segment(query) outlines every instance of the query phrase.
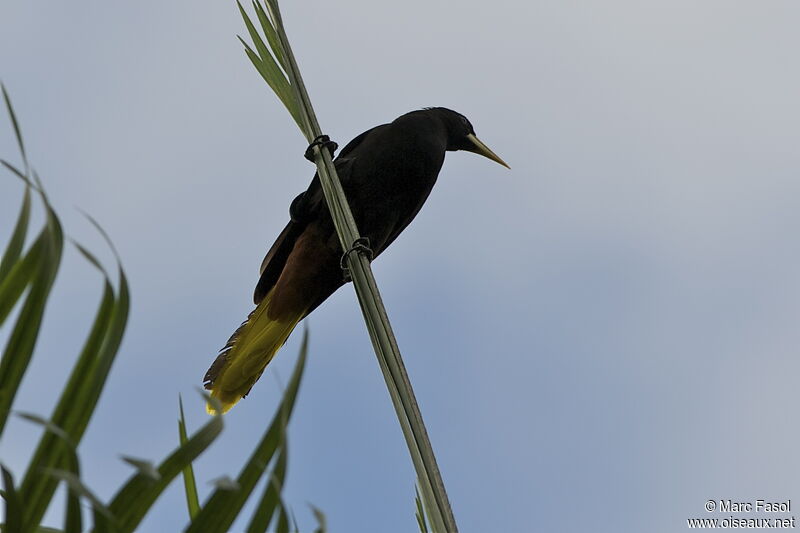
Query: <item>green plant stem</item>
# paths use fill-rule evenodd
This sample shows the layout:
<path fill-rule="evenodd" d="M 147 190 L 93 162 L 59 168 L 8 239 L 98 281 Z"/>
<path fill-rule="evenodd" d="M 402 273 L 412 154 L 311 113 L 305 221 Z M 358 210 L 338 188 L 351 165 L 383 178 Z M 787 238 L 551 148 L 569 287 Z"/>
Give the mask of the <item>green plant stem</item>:
<path fill-rule="evenodd" d="M 457 532 L 457 527 L 430 441 L 393 332 L 366 254 L 361 250 L 347 255 L 347 264 L 367 327 L 417 473 L 426 503 L 435 507 L 430 510 L 434 531 Z M 342 188 L 328 149 L 314 146 L 314 159 L 318 169 L 320 180 L 343 250 L 349 250 L 360 236 Z M 266 0 L 272 17 L 286 63 L 288 77 L 299 104 L 304 133 L 309 142 L 322 133 L 306 90 L 285 32 L 276 0 Z"/>

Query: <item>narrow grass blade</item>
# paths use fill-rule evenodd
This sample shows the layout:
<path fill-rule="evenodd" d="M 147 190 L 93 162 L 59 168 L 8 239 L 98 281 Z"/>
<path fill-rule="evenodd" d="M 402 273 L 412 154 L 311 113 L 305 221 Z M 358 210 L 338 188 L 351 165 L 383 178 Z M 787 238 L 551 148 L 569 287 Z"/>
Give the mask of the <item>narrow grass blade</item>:
<path fill-rule="evenodd" d="M 8 170 L 15 176 L 23 181 L 26 185 L 32 189 L 36 190 L 37 192 L 41 192 L 39 187 L 31 181 L 25 173 L 21 170 L 4 159 L 0 159 L 0 165 L 4 166 Z"/>
<path fill-rule="evenodd" d="M 30 189 L 26 187 L 20 212 L 14 230 L 0 262 L 0 284 L 5 279 L 12 267 L 18 260 L 22 252 L 29 222 L 31 204 L 30 193 Z"/>
<path fill-rule="evenodd" d="M 259 73 L 282 102 L 296 123 L 300 126 L 300 118 L 296 103 L 288 87 L 288 82 L 284 85 L 285 78 L 281 81 L 282 74 L 277 73 L 277 67 L 273 62 L 261 60 L 257 53 L 245 42 L 240 37 L 240 41 L 245 48 L 245 52 Z"/>
<path fill-rule="evenodd" d="M 112 240 L 109 235 L 100 223 L 93 217 L 85 211 L 78 209 L 95 229 L 100 233 L 107 245 L 111 250 L 115 257 L 117 264 L 121 265 L 122 262 L 119 254 Z"/>
<path fill-rule="evenodd" d="M 23 294 L 25 290 L 38 271 L 43 257 L 46 236 L 43 232 L 36 240 L 24 256 L 13 265 L 5 278 L 0 281 L 0 326 L 4 323 L 8 316 Z"/>
<path fill-rule="evenodd" d="M 149 461 L 127 456 L 122 456 L 121 459 L 128 464 L 136 469 L 138 473 L 144 477 L 156 481 L 160 480 L 160 474 L 153 464 Z"/>
<path fill-rule="evenodd" d="M 418 493 L 424 514 L 422 515 L 427 521 L 427 525 L 432 533 L 449 533 L 442 519 L 442 515 L 437 510 L 437 505 L 434 493 L 429 481 L 418 477 L 417 480 Z"/>
<path fill-rule="evenodd" d="M 276 529 L 276 533 L 290 533 L 290 524 L 289 515 L 287 511 L 285 503 L 281 499 L 279 503 L 279 511 L 277 524 Z"/>
<path fill-rule="evenodd" d="M 52 422 L 38 415 L 28 413 L 16 412 L 18 417 L 41 426 L 45 429 L 47 433 L 57 438 L 64 446 L 66 471 L 80 479 L 80 465 L 75 446 L 66 432 Z M 80 503 L 82 492 L 76 490 L 68 484 L 65 511 L 64 533 L 82 533 L 82 511 Z M 44 468 L 40 470 L 42 475 L 55 480 L 56 485 L 61 478 L 57 476 L 54 478 L 48 473 L 57 469 Z M 28 524 L 28 528 L 34 527 L 36 524 Z"/>
<path fill-rule="evenodd" d="M 80 496 L 78 493 L 71 489 L 67 491 L 67 498 L 63 533 L 82 533 L 83 529 L 82 510 Z"/>
<path fill-rule="evenodd" d="M 280 64 L 283 71 L 285 72 L 287 68 L 287 64 L 284 52 L 278 37 L 273 23 L 259 2 L 253 1 L 252 3 L 255 10 L 265 36 L 269 44 L 270 49 Z"/>
<path fill-rule="evenodd" d="M 156 481 L 140 473 L 133 476 L 117 493 L 110 504 L 109 509 L 118 520 L 118 531 L 122 533 L 133 532 L 162 492 L 183 469 L 205 450 L 217 437 L 223 429 L 223 418 L 219 416 L 214 416 L 184 444 L 179 446 L 161 463 L 157 469 L 160 479 Z"/>
<path fill-rule="evenodd" d="M 240 2 L 237 1 L 237 5 L 244 21 L 249 34 L 257 52 L 262 62 L 270 60 L 274 63 L 277 71 L 277 65 L 274 61 L 273 55 L 264 43 L 248 15 L 242 6 Z M 280 75 L 283 79 L 287 88 L 288 88 L 288 81 L 283 73 L 280 71 Z"/>
<path fill-rule="evenodd" d="M 83 527 L 81 500 L 81 494 L 68 485 L 64 527 L 64 533 L 82 533 Z M 68 454 L 68 469 L 75 477 L 80 478 L 80 466 L 76 449 L 72 447 L 67 435 L 63 432 L 63 438 L 71 446 Z M 49 430 L 54 431 L 55 426 L 45 421 Z"/>
<path fill-rule="evenodd" d="M 118 270 L 118 294 L 112 305 L 103 338 L 97 350 L 95 345 L 87 346 L 91 365 L 84 380 L 77 376 L 75 382 L 83 384 L 76 386 L 77 390 L 70 390 L 70 395 L 74 400 L 72 405 L 62 404 L 57 405 L 59 417 L 65 420 L 64 427 L 75 440 L 79 441 L 87 427 L 101 394 L 107 378 L 117 354 L 126 328 L 130 305 L 130 295 L 127 277 L 123 269 L 119 265 Z"/>
<path fill-rule="evenodd" d="M 78 494 L 90 503 L 93 509 L 108 518 L 113 520 L 113 514 L 91 490 L 81 481 L 80 477 L 67 470 L 55 469 L 45 471 L 50 475 L 66 483 L 69 490 Z"/>
<path fill-rule="evenodd" d="M 1 435 L 20 383 L 30 362 L 49 295 L 59 267 L 63 248 L 63 234 L 59 221 L 48 207 L 48 219 L 44 233 L 42 256 L 38 262 L 35 274 L 31 280 L 31 286 L 5 348 L 0 365 L 0 435 Z"/>
<path fill-rule="evenodd" d="M 86 248 L 76 241 L 70 240 L 72 243 L 85 259 L 102 273 L 108 278 L 107 274 L 98 259 Z"/>
<path fill-rule="evenodd" d="M 265 533 L 271 522 L 279 503 L 282 490 L 285 479 L 287 462 L 287 445 L 285 441 L 279 452 L 274 467 L 267 480 L 264 493 L 252 515 L 251 521 L 246 530 L 246 533 Z"/>
<path fill-rule="evenodd" d="M 127 280 L 120 265 L 118 271 L 119 296 L 116 295 L 104 270 L 104 292 L 90 332 L 79 357 L 51 417 L 52 422 L 63 429 L 74 443 L 79 443 L 91 418 L 116 354 L 124 332 L 129 309 L 129 294 Z M 41 468 L 64 468 L 67 450 L 51 434 L 45 434 L 39 442 L 21 486 L 21 492 L 30 503 L 25 523 L 39 523 L 47 508 L 57 485 L 57 480 L 41 474 Z M 100 265 L 94 260 L 92 264 Z"/>
<path fill-rule="evenodd" d="M 421 533 L 429 533 L 424 511 L 418 488 L 415 486 L 415 498 L 416 510 L 415 514 Z"/>
<path fill-rule="evenodd" d="M 0 83 L 0 88 L 2 91 L 7 111 L 11 120 L 21 155 L 25 164 L 26 170 L 28 169 L 28 163 L 21 132 L 13 107 L 10 100 L 10 97 L 5 87 L 5 85 Z"/>
<path fill-rule="evenodd" d="M 47 200 L 46 195 L 44 191 L 43 183 L 39 175 L 34 169 L 30 169 L 30 173 L 33 179 L 32 187 L 34 187 L 40 195 L 47 206 L 50 207 L 49 201 Z"/>
<path fill-rule="evenodd" d="M 92 517 L 93 521 L 92 533 L 117 533 L 118 530 L 114 524 L 113 520 L 104 514 L 93 509 Z"/>
<path fill-rule="evenodd" d="M 318 525 L 314 532 L 315 533 L 327 533 L 327 522 L 325 514 L 320 509 L 313 505 L 309 504 L 310 507 L 314 516 L 317 521 Z"/>
<path fill-rule="evenodd" d="M 80 480 L 80 465 L 76 449 L 66 432 L 51 422 L 39 416 L 26 413 L 17 413 L 20 417 L 44 427 L 48 433 L 58 438 L 65 445 L 66 457 L 66 470 L 46 468 L 42 470 L 43 475 L 53 478 L 58 481 L 64 481 L 67 486 L 67 499 L 65 509 L 65 520 L 64 533 L 81 533 L 83 529 L 82 524 L 82 517 L 81 498 L 86 498 L 95 510 L 110 518 L 109 510 L 100 501 Z M 34 523 L 27 526 L 34 527 Z"/>
<path fill-rule="evenodd" d="M 103 293 L 92 329 L 58 402 L 51 418 L 53 424 L 64 429 L 68 411 L 74 408 L 80 389 L 91 372 L 97 354 L 106 336 L 116 301 L 111 283 L 106 279 Z M 38 467 L 55 468 L 61 464 L 63 451 L 54 436 L 45 432 L 32 457 L 30 466 L 22 484 L 22 491 L 31 502 L 42 498 L 42 503 L 35 506 L 46 508 L 47 494 L 51 494 L 55 487 L 53 483 L 46 482 L 49 478 L 40 475 Z M 81 435 L 73 435 L 79 439 Z"/>
<path fill-rule="evenodd" d="M 288 80 L 283 72 L 276 62 L 272 54 L 265 44 L 258 33 L 249 16 L 240 3 L 237 1 L 238 8 L 257 52 L 256 57 L 258 57 L 268 74 L 265 79 L 282 100 L 293 97 Z M 240 37 L 240 42 L 244 42 Z"/>
<path fill-rule="evenodd" d="M 222 476 L 214 479 L 209 483 L 217 489 L 223 491 L 237 491 L 240 487 L 237 481 L 226 475 Z"/>
<path fill-rule="evenodd" d="M 191 521 L 198 513 L 200 508 L 197 487 L 192 464 L 191 462 L 183 469 L 184 486 L 189 516 Z M 180 417 L 178 423 L 180 445 L 184 445 L 188 440 L 182 400 L 179 396 L 179 407 Z"/>
<path fill-rule="evenodd" d="M 228 530 L 255 487 L 273 456 L 284 440 L 285 428 L 294 406 L 306 361 L 308 342 L 308 334 L 305 330 L 298 359 L 279 408 L 264 435 L 237 478 L 240 490 L 232 491 L 215 490 L 206 502 L 199 513 L 186 530 L 187 533 L 222 533 Z"/>
<path fill-rule="evenodd" d="M 239 38 L 245 48 L 246 54 L 262 77 L 281 101 L 302 131 L 299 103 L 289 81 L 284 73 L 286 62 L 284 51 L 281 47 L 274 28 L 265 12 L 258 5 L 256 9 L 257 15 L 270 45 L 271 51 L 265 45 L 244 8 L 236 1 L 250 36 L 258 53 L 251 48 L 243 39 Z M 275 61 L 276 56 L 281 66 Z"/>
<path fill-rule="evenodd" d="M 74 449 L 74 445 L 71 441 L 69 435 L 60 427 L 48 420 L 36 414 L 24 412 L 16 412 L 15 414 L 19 417 L 25 420 L 41 426 L 48 432 L 53 434 L 53 435 L 62 439 Z"/>
<path fill-rule="evenodd" d="M 15 488 L 12 475 L 3 465 L 0 465 L 0 470 L 2 474 L 4 490 L 5 510 L 5 523 L 3 526 L 3 531 L 14 532 L 22 532 L 23 505 L 18 493 Z"/>

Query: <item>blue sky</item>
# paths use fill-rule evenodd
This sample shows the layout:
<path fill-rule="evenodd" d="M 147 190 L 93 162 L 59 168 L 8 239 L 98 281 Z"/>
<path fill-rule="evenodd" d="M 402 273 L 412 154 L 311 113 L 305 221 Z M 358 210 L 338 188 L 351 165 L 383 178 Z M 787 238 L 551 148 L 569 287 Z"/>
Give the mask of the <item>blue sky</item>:
<path fill-rule="evenodd" d="M 328 2 L 312 1 L 283 5 L 288 31 L 324 130 L 341 143 L 374 125 L 419 107 L 443 105 L 467 114 L 480 137 L 512 166 L 512 172 L 469 153 L 449 153 L 437 185 L 419 217 L 373 266 L 434 443 L 461 531 L 680 532 L 708 499 L 798 499 L 797 354 L 800 308 L 798 170 L 800 6 L 790 1 L 542 2 Z M 5 3 L 0 8 L 0 76 L 14 99 L 30 154 L 71 236 L 112 260 L 75 205 L 100 220 L 119 248 L 134 291 L 130 323 L 120 355 L 81 449 L 87 480 L 105 498 L 130 474 L 119 454 L 158 460 L 176 445 L 177 394 L 183 395 L 192 429 L 207 419 L 194 391 L 219 347 L 248 312 L 261 258 L 287 219 L 288 204 L 313 176 L 299 131 L 249 63 L 235 36 L 245 32 L 234 3 L 146 2 Z M 287 499 L 308 529 L 313 523 L 306 501 L 325 511 L 332 531 L 412 532 L 414 476 L 351 286 L 346 286 L 310 317 L 311 355 L 292 425 Z M 17 400 L 17 408 L 48 414 L 90 323 L 101 288 L 97 273 L 71 248 L 66 254 L 37 353 Z M 294 335 L 249 397 L 230 412 L 224 434 L 195 465 L 201 482 L 236 473 L 268 421 L 296 356 L 300 335 Z M 176 483 L 141 527 L 142 532 L 179 531 L 186 521 L 181 489 Z M 0 443 L 1 461 L 21 473 L 39 430 L 15 421 Z M 22 191 L 11 175 L 0 180 L 0 237 L 7 239 Z M 17 157 L 10 125 L 1 123 L 0 157 Z"/>

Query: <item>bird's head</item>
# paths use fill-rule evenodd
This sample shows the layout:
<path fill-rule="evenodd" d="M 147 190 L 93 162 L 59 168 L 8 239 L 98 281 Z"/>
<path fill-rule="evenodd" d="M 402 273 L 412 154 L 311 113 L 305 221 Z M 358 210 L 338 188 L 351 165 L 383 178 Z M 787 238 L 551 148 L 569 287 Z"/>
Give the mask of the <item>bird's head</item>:
<path fill-rule="evenodd" d="M 479 139 L 476 136 L 473 126 L 467 118 L 459 113 L 443 107 L 427 108 L 426 111 L 433 113 L 443 122 L 446 128 L 448 136 L 448 141 L 447 150 L 452 151 L 463 150 L 472 152 L 488 158 L 510 169 L 509 165 L 504 161 Z"/>

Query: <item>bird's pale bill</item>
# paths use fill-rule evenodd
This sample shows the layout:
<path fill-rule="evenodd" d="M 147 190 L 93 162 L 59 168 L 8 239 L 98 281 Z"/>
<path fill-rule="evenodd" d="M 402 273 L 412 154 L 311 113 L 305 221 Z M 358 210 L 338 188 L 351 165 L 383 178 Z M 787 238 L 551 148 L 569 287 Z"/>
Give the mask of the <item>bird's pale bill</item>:
<path fill-rule="evenodd" d="M 510 169 L 510 166 L 496 154 L 485 144 L 473 134 L 467 134 L 467 138 L 475 145 L 475 149 L 467 149 L 467 150 L 488 158 Z"/>

